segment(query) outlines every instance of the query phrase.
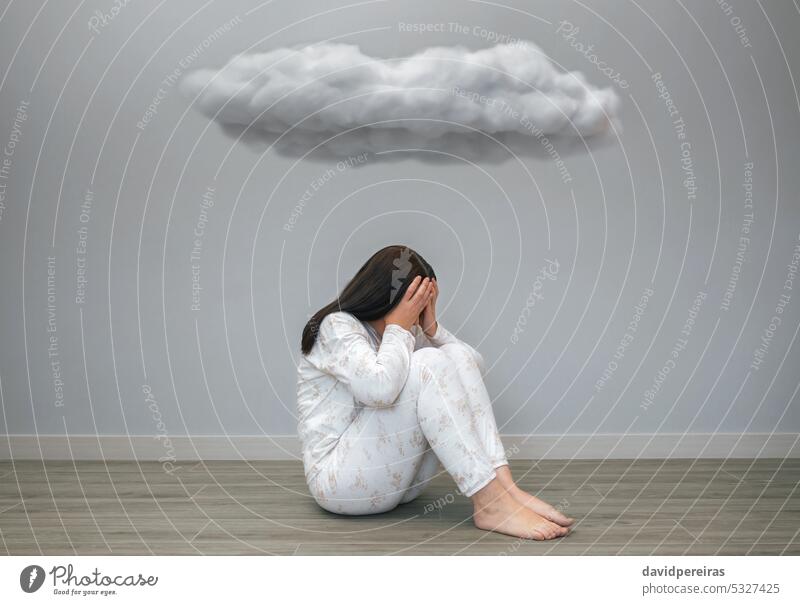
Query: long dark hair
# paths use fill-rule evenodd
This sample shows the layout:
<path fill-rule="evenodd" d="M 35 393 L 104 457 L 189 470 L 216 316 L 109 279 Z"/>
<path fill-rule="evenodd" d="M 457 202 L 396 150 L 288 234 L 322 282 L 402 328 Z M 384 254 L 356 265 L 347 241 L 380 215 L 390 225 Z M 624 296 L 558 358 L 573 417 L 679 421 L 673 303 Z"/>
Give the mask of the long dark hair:
<path fill-rule="evenodd" d="M 313 315 L 304 328 L 301 341 L 301 352 L 306 355 L 312 350 L 321 324 L 324 318 L 331 313 L 339 311 L 348 312 L 363 321 L 376 320 L 386 315 L 400 302 L 408 287 L 416 276 L 435 278 L 435 273 L 431 265 L 419 254 L 407 246 L 391 245 L 380 250 L 371 256 L 344 288 L 338 298 L 322 308 Z"/>

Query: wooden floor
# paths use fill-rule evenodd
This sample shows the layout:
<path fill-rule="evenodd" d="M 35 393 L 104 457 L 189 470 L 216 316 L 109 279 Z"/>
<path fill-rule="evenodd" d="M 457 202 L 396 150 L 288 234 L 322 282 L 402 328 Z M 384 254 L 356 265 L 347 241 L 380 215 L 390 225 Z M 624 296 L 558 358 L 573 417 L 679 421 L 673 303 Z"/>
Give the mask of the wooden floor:
<path fill-rule="evenodd" d="M 307 492 L 299 462 L 190 462 L 167 474 L 158 462 L 0 462 L 0 552 L 16 555 L 195 554 L 436 554 L 593 555 L 628 554 L 687 555 L 800 554 L 800 459 L 733 460 L 698 460 L 514 461 L 511 466 L 520 485 L 560 507 L 579 521 L 571 536 L 550 542 L 531 542 L 479 531 L 471 524 L 469 501 L 456 494 L 449 478 L 444 474 L 417 500 L 386 514 L 358 518 L 334 516 L 320 509 Z"/>

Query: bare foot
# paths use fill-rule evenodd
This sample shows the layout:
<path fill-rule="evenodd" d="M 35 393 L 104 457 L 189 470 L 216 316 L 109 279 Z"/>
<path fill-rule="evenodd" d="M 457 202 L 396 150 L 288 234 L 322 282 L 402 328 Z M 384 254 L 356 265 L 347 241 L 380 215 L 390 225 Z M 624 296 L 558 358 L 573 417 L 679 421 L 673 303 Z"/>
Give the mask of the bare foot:
<path fill-rule="evenodd" d="M 537 497 L 523 490 L 516 485 L 512 477 L 508 466 L 503 466 L 496 469 L 498 480 L 514 499 L 544 518 L 557 524 L 563 527 L 568 527 L 574 523 L 574 519 L 566 516 L 553 506 Z"/>
<path fill-rule="evenodd" d="M 486 531 L 492 531 L 520 538 L 538 540 L 548 540 L 566 535 L 570 530 L 546 519 L 512 497 L 496 479 L 472 497 L 475 508 L 473 519 L 475 526 Z"/>
<path fill-rule="evenodd" d="M 515 486 L 508 491 L 514 499 L 546 519 L 555 523 L 563 527 L 568 527 L 574 523 L 574 519 L 567 516 L 553 506 L 537 497 Z"/>

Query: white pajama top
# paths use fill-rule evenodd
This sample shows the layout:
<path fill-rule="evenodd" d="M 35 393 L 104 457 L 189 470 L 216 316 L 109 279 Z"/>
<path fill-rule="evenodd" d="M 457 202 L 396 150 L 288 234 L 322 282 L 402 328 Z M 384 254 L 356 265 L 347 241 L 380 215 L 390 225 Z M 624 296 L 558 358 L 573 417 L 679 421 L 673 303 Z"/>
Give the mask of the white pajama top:
<path fill-rule="evenodd" d="M 319 472 L 321 464 L 336 445 L 339 438 L 364 407 L 378 408 L 391 406 L 398 397 L 409 375 L 412 352 L 420 348 L 458 343 L 468 348 L 479 367 L 483 370 L 483 359 L 478 352 L 445 329 L 439 321 L 434 337 L 427 337 L 419 326 L 413 326 L 411 332 L 395 324 L 387 325 L 380 339 L 372 326 L 345 312 L 335 312 L 326 316 L 320 324 L 316 341 L 310 353 L 302 357 L 298 367 L 297 393 L 298 415 L 298 432 L 302 444 L 304 468 L 307 481 L 311 481 Z"/>

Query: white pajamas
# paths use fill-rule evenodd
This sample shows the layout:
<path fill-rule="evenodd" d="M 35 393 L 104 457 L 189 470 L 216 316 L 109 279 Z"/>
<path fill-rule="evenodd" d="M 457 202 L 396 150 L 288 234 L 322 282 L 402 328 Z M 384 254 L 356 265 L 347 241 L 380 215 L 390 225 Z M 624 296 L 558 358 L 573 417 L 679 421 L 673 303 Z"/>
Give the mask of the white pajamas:
<path fill-rule="evenodd" d="M 440 461 L 454 480 L 460 492 L 469 497 L 496 477 L 494 469 L 507 463 L 482 375 L 484 369 L 481 354 L 439 325 L 434 338 L 429 338 L 415 325 L 413 333 L 393 324 L 387 325 L 381 340 L 370 325 L 345 312 L 329 314 L 321 323 L 313 350 L 301 360 L 298 370 L 299 427 L 306 478 L 311 494 L 323 509 L 342 514 L 366 514 L 384 512 L 415 498 L 438 471 Z"/>

